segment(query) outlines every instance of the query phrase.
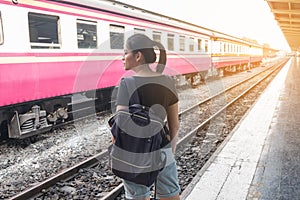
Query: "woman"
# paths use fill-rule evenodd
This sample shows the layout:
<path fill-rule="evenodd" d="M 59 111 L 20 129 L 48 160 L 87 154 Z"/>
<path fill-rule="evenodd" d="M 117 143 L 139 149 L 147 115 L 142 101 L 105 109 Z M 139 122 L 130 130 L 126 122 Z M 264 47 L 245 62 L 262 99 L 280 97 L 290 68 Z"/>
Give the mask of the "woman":
<path fill-rule="evenodd" d="M 123 60 L 125 70 L 132 70 L 136 73 L 133 75 L 136 86 L 140 104 L 150 107 L 158 115 L 163 119 L 167 118 L 169 133 L 169 139 L 171 142 L 171 150 L 168 157 L 166 166 L 158 175 L 156 187 L 158 196 L 162 200 L 176 200 L 181 198 L 179 197 L 180 187 L 178 181 L 177 169 L 174 157 L 176 146 L 179 123 L 178 120 L 178 98 L 173 80 L 169 77 L 158 72 L 154 72 L 150 67 L 149 64 L 156 62 L 156 54 L 154 50 L 155 45 L 160 49 L 160 57 L 157 71 L 161 72 L 166 60 L 166 54 L 162 45 L 149 39 L 146 35 L 140 34 L 135 34 L 127 39 L 125 46 Z M 127 199 L 141 199 L 150 200 L 150 188 L 146 186 L 123 180 L 125 191 L 125 195 Z M 116 111 L 128 108 L 130 98 L 124 80 L 122 80 L 119 87 L 117 98 L 117 104 Z"/>

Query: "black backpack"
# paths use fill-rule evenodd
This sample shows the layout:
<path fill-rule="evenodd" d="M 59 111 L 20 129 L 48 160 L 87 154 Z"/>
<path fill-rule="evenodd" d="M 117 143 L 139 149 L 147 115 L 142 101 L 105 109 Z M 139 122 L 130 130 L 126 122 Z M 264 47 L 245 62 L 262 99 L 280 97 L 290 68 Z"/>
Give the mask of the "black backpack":
<path fill-rule="evenodd" d="M 157 116 L 147 107 L 140 104 L 137 92 L 131 92 L 136 88 L 135 83 L 133 78 L 125 78 L 125 82 L 130 94 L 133 94 L 133 98 L 131 98 L 128 110 L 119 110 L 114 116 L 110 118 L 108 122 L 111 128 L 111 132 L 114 138 L 114 143 L 109 148 L 110 163 L 112 171 L 116 176 L 129 181 L 147 186 L 152 185 L 156 179 L 159 173 L 164 167 L 166 163 L 166 156 L 162 150 L 163 147 L 167 146 L 168 142 L 166 135 L 168 134 L 168 129 L 163 121 Z"/>

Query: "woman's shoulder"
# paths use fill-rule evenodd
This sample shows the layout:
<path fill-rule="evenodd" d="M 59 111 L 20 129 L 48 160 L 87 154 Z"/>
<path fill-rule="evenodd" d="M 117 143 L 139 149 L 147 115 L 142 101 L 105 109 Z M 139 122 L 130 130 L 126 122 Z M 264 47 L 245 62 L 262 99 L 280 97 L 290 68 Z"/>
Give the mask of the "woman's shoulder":
<path fill-rule="evenodd" d="M 168 75 L 164 74 L 155 74 L 157 75 L 147 76 L 139 76 L 125 77 L 128 78 L 143 79 L 143 78 L 148 79 L 152 79 L 150 78 L 156 79 L 171 80 L 172 80 L 172 77 Z"/>
<path fill-rule="evenodd" d="M 139 82 L 149 82 L 161 84 L 174 84 L 174 79 L 171 77 L 167 75 L 161 74 L 160 75 L 154 76 L 149 76 L 145 77 L 141 76 L 133 76 L 132 78 Z"/>
<path fill-rule="evenodd" d="M 175 81 L 171 76 L 167 75 L 163 75 L 165 74 L 161 75 L 161 79 L 169 83 L 170 84 L 174 84 L 175 82 Z"/>

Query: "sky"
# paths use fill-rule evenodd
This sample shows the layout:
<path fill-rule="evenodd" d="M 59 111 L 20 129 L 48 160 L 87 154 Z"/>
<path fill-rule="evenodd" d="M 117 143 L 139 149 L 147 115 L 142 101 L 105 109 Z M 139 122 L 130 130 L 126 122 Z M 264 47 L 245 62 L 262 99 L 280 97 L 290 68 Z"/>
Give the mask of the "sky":
<path fill-rule="evenodd" d="M 195 24 L 241 38 L 245 37 L 256 40 L 262 44 L 268 43 L 272 48 L 289 51 L 289 46 L 274 16 L 265 0 L 116 0 L 118 1 L 148 10 Z"/>

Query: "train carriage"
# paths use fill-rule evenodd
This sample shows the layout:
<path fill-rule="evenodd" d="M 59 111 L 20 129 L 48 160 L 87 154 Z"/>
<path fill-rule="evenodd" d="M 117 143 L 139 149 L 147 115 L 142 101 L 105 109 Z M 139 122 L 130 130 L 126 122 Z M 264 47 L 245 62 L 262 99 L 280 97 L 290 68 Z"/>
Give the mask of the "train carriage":
<path fill-rule="evenodd" d="M 225 68 L 224 54 L 215 59 L 217 54 L 214 50 L 217 43 L 221 44 L 221 40 L 226 40 L 230 43 L 252 45 L 225 34 L 220 39 L 215 37 L 219 32 L 196 25 L 114 1 L 78 0 L 64 0 L 60 1 L 52 0 L 5 0 L 0 2 L 0 60 L 0 129 L 1 137 L 22 138 L 47 130 L 54 124 L 74 118 L 77 109 L 83 109 L 75 105 L 88 105 L 92 112 L 110 108 L 109 103 L 112 91 L 122 76 L 126 76 L 121 59 L 123 54 L 123 47 L 125 39 L 135 33 L 142 33 L 157 41 L 159 41 L 166 47 L 168 59 L 164 73 L 173 76 L 178 84 L 183 84 L 188 80 L 194 83 L 207 76 L 216 68 Z M 248 63 L 253 61 L 245 59 Z"/>
<path fill-rule="evenodd" d="M 262 61 L 263 57 L 263 52 L 262 45 L 258 44 L 255 40 L 251 40 L 244 38 L 238 38 L 224 34 L 217 33 L 212 39 L 214 45 L 213 50 L 211 55 L 214 66 L 220 75 L 224 75 L 226 73 L 233 73 L 239 71 L 249 70 L 252 67 L 260 65 Z"/>

